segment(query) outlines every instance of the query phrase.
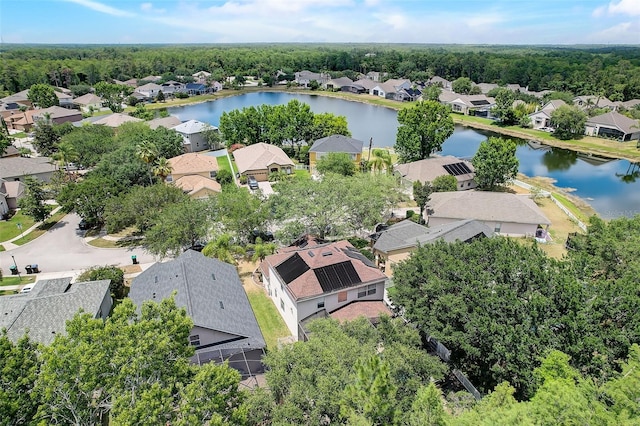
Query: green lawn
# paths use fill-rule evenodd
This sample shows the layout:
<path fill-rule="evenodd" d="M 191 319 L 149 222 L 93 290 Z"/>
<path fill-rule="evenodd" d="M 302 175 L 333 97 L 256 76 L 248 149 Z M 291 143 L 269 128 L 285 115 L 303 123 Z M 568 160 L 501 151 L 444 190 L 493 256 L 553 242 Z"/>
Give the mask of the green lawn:
<path fill-rule="evenodd" d="M 16 139 L 20 138 L 24 138 L 28 136 L 27 135 L 25 132 L 17 132 L 19 133 L 11 134 L 10 137 L 12 138 L 16 138 Z"/>
<path fill-rule="evenodd" d="M 15 241 L 14 240 L 14 244 L 18 245 L 22 245 L 31 241 L 37 238 L 46 232 L 65 216 L 67 214 L 61 210 L 57 212 L 57 213 L 50 217 L 42 224 L 39 227 Z"/>
<path fill-rule="evenodd" d="M 4 275 L 2 281 L 0 281 L 0 286 L 20 285 L 27 284 L 35 282 L 35 276 L 25 276 L 24 273 L 21 277 L 8 275 Z M 3 271 L 3 275 L 4 274 L 10 273 L 10 271 Z"/>
<path fill-rule="evenodd" d="M 289 336 L 290 333 L 287 327 L 270 298 L 262 291 L 248 291 L 247 295 L 267 345 L 267 349 L 276 349 L 278 338 Z"/>
<path fill-rule="evenodd" d="M 21 224 L 23 230 L 25 231 L 29 228 L 35 224 L 35 221 L 30 217 L 23 214 L 22 212 L 18 211 L 10 220 L 6 221 L 0 221 L 0 242 L 8 241 L 9 240 L 20 235 L 21 231 L 18 227 L 18 224 Z"/>
<path fill-rule="evenodd" d="M 231 165 L 229 162 L 228 158 L 225 154 L 224 156 L 216 157 L 219 169 L 220 170 L 227 170 L 233 174 L 231 175 L 235 175 L 235 171 L 237 168 L 234 163 L 235 163 L 233 159 L 231 161 Z"/>

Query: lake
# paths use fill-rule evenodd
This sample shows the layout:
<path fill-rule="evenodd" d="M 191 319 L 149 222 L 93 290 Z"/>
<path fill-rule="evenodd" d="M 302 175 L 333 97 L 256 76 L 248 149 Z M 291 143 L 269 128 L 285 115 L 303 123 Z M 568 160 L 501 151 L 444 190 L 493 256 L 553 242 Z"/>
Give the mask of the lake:
<path fill-rule="evenodd" d="M 517 155 L 520 161 L 519 171 L 528 176 L 544 176 L 554 179 L 558 188 L 573 188 L 573 194 L 586 200 L 604 219 L 640 214 L 640 166 L 632 164 L 625 160 L 599 161 L 595 158 L 579 155 L 572 151 L 541 146 L 522 140 L 515 140 L 518 144 Z M 183 120 L 195 119 L 218 126 L 221 114 L 225 111 L 264 104 L 272 105 L 285 104 L 294 98 L 307 103 L 315 114 L 326 112 L 346 116 L 352 136 L 365 142 L 365 147 L 371 137 L 375 147 L 393 147 L 397 128 L 397 111 L 387 108 L 322 96 L 276 92 L 254 92 L 203 103 L 169 108 L 169 113 Z M 452 155 L 464 158 L 472 158 L 481 142 L 491 136 L 500 136 L 492 132 L 456 126 L 454 134 L 443 144 L 442 155 Z"/>

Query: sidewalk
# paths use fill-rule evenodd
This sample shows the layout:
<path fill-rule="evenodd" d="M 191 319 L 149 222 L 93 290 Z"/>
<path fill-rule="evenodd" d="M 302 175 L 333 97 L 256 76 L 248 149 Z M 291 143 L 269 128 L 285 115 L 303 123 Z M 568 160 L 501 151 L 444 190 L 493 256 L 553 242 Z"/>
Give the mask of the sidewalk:
<path fill-rule="evenodd" d="M 22 232 L 17 236 L 11 239 L 4 242 L 0 242 L 0 244 L 4 247 L 7 252 L 11 250 L 19 247 L 19 245 L 12 243 L 19 240 L 33 231 L 38 227 L 44 223 L 42 221 L 35 224 L 26 230 Z M 51 211 L 50 215 L 54 215 L 56 213 L 61 210 L 62 206 L 58 206 Z"/>

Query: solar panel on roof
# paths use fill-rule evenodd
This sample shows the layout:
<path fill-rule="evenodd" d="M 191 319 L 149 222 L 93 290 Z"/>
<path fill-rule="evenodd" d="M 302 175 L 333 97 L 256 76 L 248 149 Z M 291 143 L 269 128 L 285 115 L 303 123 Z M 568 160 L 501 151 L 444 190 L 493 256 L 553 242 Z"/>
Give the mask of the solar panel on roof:
<path fill-rule="evenodd" d="M 310 269 L 306 262 L 302 259 L 298 253 L 294 253 L 294 254 L 275 268 L 278 273 L 282 278 L 286 285 L 293 281 L 304 273 Z"/>
<path fill-rule="evenodd" d="M 456 163 L 445 165 L 443 167 L 450 175 L 455 176 L 472 173 L 472 170 L 463 162 L 458 162 L 460 163 Z"/>
<path fill-rule="evenodd" d="M 362 282 L 351 262 L 349 261 L 345 261 L 343 262 L 326 266 L 321 268 L 315 269 L 314 272 L 322 288 L 323 292 L 329 292 L 349 287 L 353 285 Z"/>

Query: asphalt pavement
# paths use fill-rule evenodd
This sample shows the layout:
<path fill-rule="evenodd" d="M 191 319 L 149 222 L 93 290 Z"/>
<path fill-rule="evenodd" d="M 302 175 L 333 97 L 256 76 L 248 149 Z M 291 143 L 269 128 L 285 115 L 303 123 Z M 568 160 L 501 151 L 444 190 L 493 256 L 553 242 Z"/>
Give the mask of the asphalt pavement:
<path fill-rule="evenodd" d="M 38 279 L 48 276 L 62 274 L 66 276 L 74 275 L 93 266 L 100 266 L 111 265 L 120 266 L 132 264 L 131 256 L 135 255 L 140 264 L 149 264 L 160 260 L 141 248 L 98 248 L 88 245 L 84 237 L 85 232 L 78 229 L 80 217 L 74 213 L 70 213 L 43 235 L 28 243 L 5 251 L 0 253 L 0 267 L 6 277 L 10 274 L 10 266 L 17 265 L 22 275 L 26 275 L 25 265 L 36 264 L 43 275 L 38 274 Z"/>

